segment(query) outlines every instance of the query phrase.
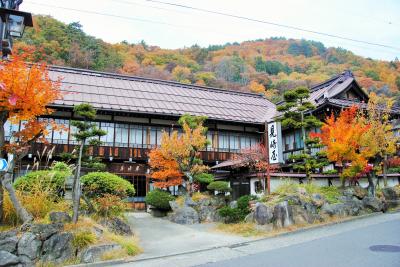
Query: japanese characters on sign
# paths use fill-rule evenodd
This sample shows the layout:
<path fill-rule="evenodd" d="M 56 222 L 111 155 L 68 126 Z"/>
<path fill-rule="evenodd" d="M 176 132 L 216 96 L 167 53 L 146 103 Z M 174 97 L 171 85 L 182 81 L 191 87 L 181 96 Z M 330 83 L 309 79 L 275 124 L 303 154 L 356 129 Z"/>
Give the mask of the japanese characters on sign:
<path fill-rule="evenodd" d="M 269 156 L 269 160 L 271 164 L 278 163 L 282 162 L 282 153 L 281 148 L 282 150 L 281 141 L 281 130 L 280 123 L 278 122 L 273 122 L 268 124 L 268 144 Z"/>

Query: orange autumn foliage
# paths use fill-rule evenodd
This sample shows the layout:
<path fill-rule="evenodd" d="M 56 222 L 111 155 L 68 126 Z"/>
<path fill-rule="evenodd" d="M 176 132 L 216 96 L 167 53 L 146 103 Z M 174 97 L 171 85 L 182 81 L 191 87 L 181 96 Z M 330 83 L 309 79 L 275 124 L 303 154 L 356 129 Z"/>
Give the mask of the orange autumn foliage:
<path fill-rule="evenodd" d="M 60 89 L 60 79 L 53 81 L 49 76 L 46 64 L 42 63 L 36 64 L 29 64 L 25 62 L 31 55 L 27 53 L 20 55 L 14 55 L 10 61 L 4 60 L 0 62 L 0 112 L 3 125 L 7 119 L 15 124 L 23 120 L 24 129 L 14 135 L 19 138 L 19 144 L 8 145 L 8 149 L 17 153 L 17 148 L 26 146 L 29 141 L 39 138 L 46 133 L 46 127 L 50 121 L 37 121 L 37 117 L 49 114 L 53 111 L 47 108 L 49 104 L 62 97 Z M 53 122 L 52 127 L 57 127 Z"/>
<path fill-rule="evenodd" d="M 163 154 L 160 149 L 153 149 L 149 155 L 150 162 L 149 163 L 152 170 L 152 174 L 151 176 L 154 181 L 154 186 L 158 188 L 166 188 L 170 186 L 176 186 L 182 184 L 182 174 L 179 170 L 179 166 L 175 160 L 170 158 L 166 158 Z"/>
<path fill-rule="evenodd" d="M 11 61 L 6 61 L 4 60 L 0 62 L 0 95 L 1 111 L 8 111 L 10 120 L 30 120 L 42 115 L 52 112 L 46 106 L 55 100 L 61 97 L 60 86 L 60 80 L 52 81 L 48 73 L 46 64 L 43 63 L 30 65 L 25 62 L 27 55 L 17 56 L 19 55 L 13 57 Z"/>
<path fill-rule="evenodd" d="M 324 145 L 325 145 L 328 159 L 341 165 L 356 158 L 356 155 L 361 146 L 361 137 L 368 129 L 368 127 L 357 121 L 357 113 L 358 109 L 355 105 L 350 108 L 342 111 L 336 119 L 333 114 L 327 118 L 325 123 L 321 128 L 321 134 L 315 133 L 311 134 L 311 137 L 319 137 Z"/>

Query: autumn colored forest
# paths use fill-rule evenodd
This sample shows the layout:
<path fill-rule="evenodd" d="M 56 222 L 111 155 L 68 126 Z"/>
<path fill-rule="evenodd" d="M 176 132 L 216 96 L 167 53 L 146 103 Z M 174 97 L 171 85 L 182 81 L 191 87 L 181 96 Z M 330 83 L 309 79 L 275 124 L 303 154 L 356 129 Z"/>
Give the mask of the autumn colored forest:
<path fill-rule="evenodd" d="M 361 86 L 367 91 L 374 91 L 380 94 L 396 98 L 396 103 L 400 105 L 400 62 L 397 58 L 390 62 L 370 59 L 355 55 L 350 51 L 340 48 L 325 47 L 321 42 L 280 38 L 273 38 L 204 47 L 195 45 L 185 48 L 171 50 L 149 45 L 143 41 L 137 44 L 132 44 L 125 41 L 117 44 L 110 44 L 84 33 L 79 23 L 65 24 L 49 16 L 35 16 L 35 28 L 28 29 L 23 38 L 16 43 L 15 48 L 19 49 L 26 48 L 34 50 L 36 56 L 34 60 L 44 60 L 51 64 L 148 77 L 229 89 L 262 93 L 272 100 L 277 101 L 281 99 L 283 91 L 302 85 L 311 86 L 341 72 L 346 69 L 352 70 Z"/>

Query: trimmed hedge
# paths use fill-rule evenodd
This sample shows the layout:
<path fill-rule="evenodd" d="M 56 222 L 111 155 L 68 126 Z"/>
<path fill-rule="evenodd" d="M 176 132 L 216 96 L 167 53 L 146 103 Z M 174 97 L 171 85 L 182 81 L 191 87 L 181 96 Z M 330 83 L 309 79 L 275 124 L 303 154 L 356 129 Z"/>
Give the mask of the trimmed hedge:
<path fill-rule="evenodd" d="M 201 173 L 194 176 L 194 181 L 205 184 L 209 184 L 213 182 L 214 182 L 214 176 L 212 174 L 206 173 Z"/>
<path fill-rule="evenodd" d="M 162 210 L 168 210 L 171 208 L 169 202 L 175 200 L 174 196 L 167 192 L 159 189 L 155 189 L 147 194 L 145 201 L 147 204 L 155 207 Z"/>
<path fill-rule="evenodd" d="M 211 182 L 207 187 L 208 190 L 211 190 L 225 193 L 226 192 L 230 192 L 231 190 L 230 186 L 229 188 L 229 183 L 224 181 L 213 181 L 215 182 Z"/>
<path fill-rule="evenodd" d="M 118 196 L 122 198 L 127 197 L 133 197 L 135 194 L 135 190 L 133 185 L 123 178 L 114 174 L 107 172 L 92 172 L 85 175 L 80 178 L 82 185 L 83 192 L 90 198 L 102 197 L 106 194 L 110 194 Z"/>

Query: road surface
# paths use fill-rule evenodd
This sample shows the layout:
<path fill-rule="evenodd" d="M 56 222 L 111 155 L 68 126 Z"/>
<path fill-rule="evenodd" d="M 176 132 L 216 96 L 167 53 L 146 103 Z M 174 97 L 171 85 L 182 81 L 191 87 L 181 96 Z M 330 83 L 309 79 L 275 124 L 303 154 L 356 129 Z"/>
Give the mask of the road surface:
<path fill-rule="evenodd" d="M 270 267 L 322 267 L 358 267 L 400 267 L 400 220 L 394 220 L 356 229 L 351 231 L 319 239 L 251 255 L 209 264 L 201 265 L 203 267 Z"/>
<path fill-rule="evenodd" d="M 112 265 L 122 267 L 131 267 L 135 266 L 146 267 L 186 267 L 190 266 L 213 267 L 250 267 L 254 266 L 261 267 L 337 267 L 400 267 L 400 212 L 390 214 L 384 214 L 332 225 L 288 234 L 272 238 L 228 244 L 207 249 L 201 246 L 199 250 L 188 251 L 181 248 L 193 243 L 187 236 L 181 240 L 176 240 L 167 244 L 163 243 L 168 252 L 175 251 L 170 254 L 146 259 L 142 257 L 123 263 Z M 222 244 L 224 240 L 215 240 L 216 244 Z M 173 245 L 179 243 L 179 246 Z"/>

